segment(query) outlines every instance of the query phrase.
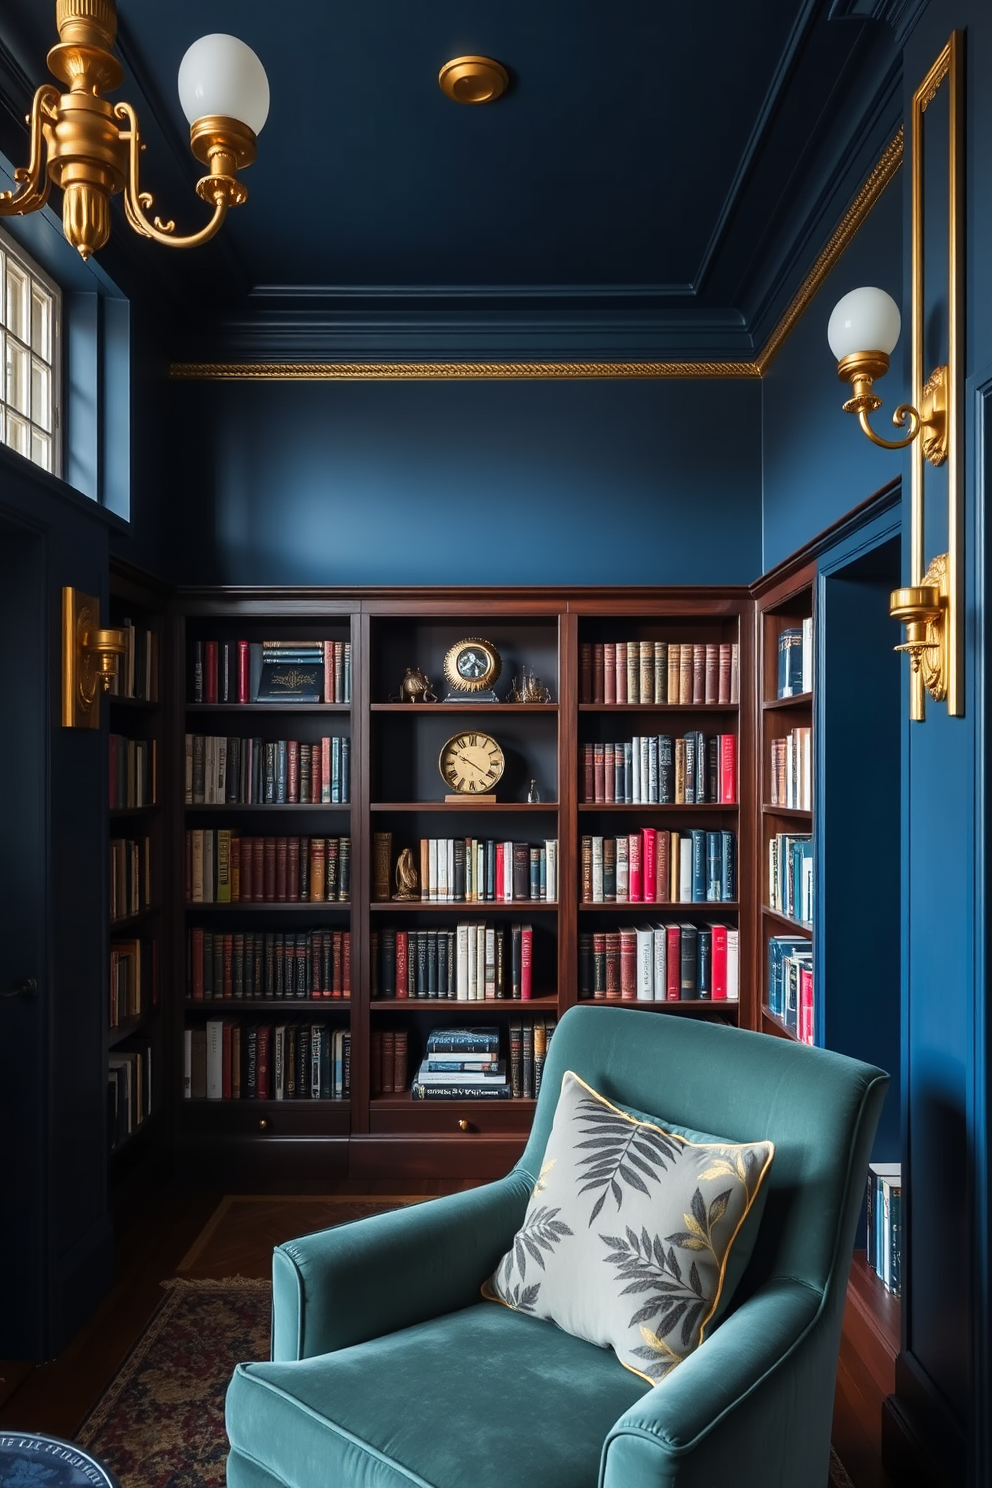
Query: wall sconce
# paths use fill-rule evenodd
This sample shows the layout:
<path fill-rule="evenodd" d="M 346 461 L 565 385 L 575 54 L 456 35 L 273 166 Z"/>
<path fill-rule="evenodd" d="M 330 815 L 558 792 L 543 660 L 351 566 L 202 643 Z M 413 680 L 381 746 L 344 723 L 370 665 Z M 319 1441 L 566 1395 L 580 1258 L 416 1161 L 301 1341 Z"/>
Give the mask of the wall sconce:
<path fill-rule="evenodd" d="M 864 433 L 875 444 L 890 451 L 912 447 L 910 563 L 912 584 L 891 593 L 889 614 L 907 627 L 907 639 L 894 649 L 907 652 L 911 660 L 911 719 L 925 718 L 925 692 L 938 702 L 946 699 L 950 716 L 963 716 L 963 571 L 961 544 L 963 518 L 961 361 L 964 331 L 960 287 L 964 283 L 963 182 L 963 37 L 955 31 L 913 96 L 911 144 L 912 196 L 912 402 L 899 405 L 893 414 L 893 423 L 906 431 L 904 437 L 887 441 L 871 428 L 868 416 L 882 406 L 872 384 L 886 372 L 902 326 L 898 305 L 884 290 L 867 286 L 852 291 L 836 303 L 826 332 L 841 380 L 851 384 L 852 393 L 843 410 L 855 414 Z M 947 182 L 948 279 L 947 284 L 947 361 L 924 378 L 925 281 L 924 272 L 924 115 L 946 77 L 949 89 L 949 156 Z M 924 572 L 924 523 L 925 461 L 936 467 L 948 463 L 948 513 L 947 552 L 934 557 Z"/>
<path fill-rule="evenodd" d="M 65 238 L 86 260 L 108 241 L 110 229 L 109 199 L 123 190 L 126 217 L 133 230 L 167 246 L 192 247 L 211 239 L 220 228 L 230 207 L 243 203 L 248 196 L 236 173 L 256 159 L 256 138 L 268 116 L 269 88 L 263 67 L 254 52 L 237 38 L 219 33 L 203 37 L 187 50 L 178 72 L 180 100 L 191 126 L 191 150 L 210 172 L 197 183 L 197 194 L 213 208 L 213 215 L 201 230 L 184 238 L 174 235 L 175 223 L 145 215 L 154 202 L 139 186 L 140 133 L 135 111 L 126 101 L 111 105 L 100 93 L 118 88 L 123 80 L 123 66 L 111 50 L 118 30 L 115 0 L 56 0 L 56 20 L 61 42 L 48 53 L 48 69 L 69 88 L 64 95 L 50 83 L 37 89 L 28 120 L 31 131 L 29 166 L 18 168 L 13 175 L 19 189 L 0 193 L 0 216 L 27 215 L 45 206 L 53 183 L 63 190 L 63 227 Z"/>
<path fill-rule="evenodd" d="M 127 650 L 124 630 L 99 628 L 99 599 L 73 588 L 63 587 L 63 695 L 62 726 L 95 729 L 99 727 L 99 698 L 101 689 L 107 692 L 117 672 L 118 659 Z"/>

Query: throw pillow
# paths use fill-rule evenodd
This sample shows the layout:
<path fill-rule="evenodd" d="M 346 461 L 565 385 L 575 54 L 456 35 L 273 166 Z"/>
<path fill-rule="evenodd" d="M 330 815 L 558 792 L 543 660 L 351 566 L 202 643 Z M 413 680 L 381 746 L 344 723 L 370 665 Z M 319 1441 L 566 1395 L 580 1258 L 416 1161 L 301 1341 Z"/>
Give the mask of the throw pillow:
<path fill-rule="evenodd" d="M 657 1122 L 639 1120 L 615 1106 L 569 1070 L 564 1077 L 541 1173 L 515 1241 L 483 1289 L 483 1296 L 555 1323 L 569 1333 L 615 1351 L 624 1366 L 654 1385 L 698 1346 L 721 1301 L 726 1306 L 728 1259 L 766 1176 L 774 1151 L 773 1143 L 694 1142 Z"/>

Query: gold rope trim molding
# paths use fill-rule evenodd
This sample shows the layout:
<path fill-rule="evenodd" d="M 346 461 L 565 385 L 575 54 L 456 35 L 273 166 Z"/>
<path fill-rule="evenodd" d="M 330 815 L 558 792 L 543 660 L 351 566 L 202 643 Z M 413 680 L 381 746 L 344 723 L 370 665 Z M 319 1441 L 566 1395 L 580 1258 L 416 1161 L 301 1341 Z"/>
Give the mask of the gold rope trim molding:
<path fill-rule="evenodd" d="M 612 362 L 530 361 L 506 362 L 457 361 L 173 363 L 169 375 L 174 380 L 296 381 L 592 380 L 607 379 L 648 380 L 671 379 L 761 379 L 903 162 L 904 130 L 901 126 L 845 214 L 755 361 Z"/>

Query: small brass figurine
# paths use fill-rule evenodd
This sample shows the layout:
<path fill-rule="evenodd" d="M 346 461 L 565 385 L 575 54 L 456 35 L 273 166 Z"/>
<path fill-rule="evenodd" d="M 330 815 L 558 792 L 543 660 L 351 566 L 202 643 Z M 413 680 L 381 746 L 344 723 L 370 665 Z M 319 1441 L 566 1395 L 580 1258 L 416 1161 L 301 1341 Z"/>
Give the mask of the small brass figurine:
<path fill-rule="evenodd" d="M 511 689 L 508 695 L 508 701 L 518 703 L 550 703 L 552 699 L 550 689 L 544 685 L 532 669 L 524 667 L 520 679 L 514 677 Z"/>
<path fill-rule="evenodd" d="M 405 848 L 400 852 L 397 862 L 395 872 L 396 891 L 392 896 L 392 900 L 401 902 L 420 899 L 418 875 L 414 860 L 413 854 L 410 848 Z"/>
<path fill-rule="evenodd" d="M 389 700 L 412 703 L 421 702 L 437 702 L 437 697 L 431 688 L 430 680 L 420 668 L 407 666 L 397 694 L 391 695 Z"/>

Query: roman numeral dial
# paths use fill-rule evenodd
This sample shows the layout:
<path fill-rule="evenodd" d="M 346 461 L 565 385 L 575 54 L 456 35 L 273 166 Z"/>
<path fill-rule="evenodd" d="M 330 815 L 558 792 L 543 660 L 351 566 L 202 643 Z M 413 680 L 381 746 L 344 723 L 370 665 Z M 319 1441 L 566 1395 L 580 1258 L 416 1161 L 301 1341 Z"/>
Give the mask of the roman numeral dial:
<path fill-rule="evenodd" d="M 445 783 L 456 792 L 467 795 L 490 793 L 504 773 L 505 761 L 501 748 L 490 735 L 477 731 L 466 731 L 451 737 L 442 748 L 439 758 L 439 769 Z"/>

